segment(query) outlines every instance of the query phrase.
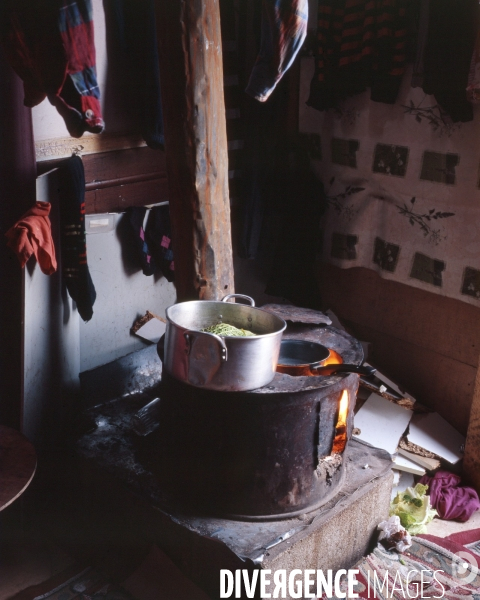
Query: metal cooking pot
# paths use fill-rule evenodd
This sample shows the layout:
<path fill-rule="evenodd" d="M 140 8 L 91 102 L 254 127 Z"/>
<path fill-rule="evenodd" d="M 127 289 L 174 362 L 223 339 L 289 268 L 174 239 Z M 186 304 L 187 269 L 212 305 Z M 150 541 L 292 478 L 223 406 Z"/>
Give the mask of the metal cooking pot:
<path fill-rule="evenodd" d="M 291 339 L 281 340 L 281 344 L 277 372 L 284 373 L 294 376 L 331 375 L 338 373 L 356 373 L 365 376 L 372 376 L 376 371 L 373 367 L 350 364 L 326 364 L 330 354 L 330 350 L 321 344 L 305 340 Z"/>
<path fill-rule="evenodd" d="M 256 308 L 252 298 L 239 294 L 226 295 L 221 301 L 193 301 L 178 303 L 167 308 L 166 313 L 167 320 L 163 368 L 176 379 L 196 387 L 222 391 L 247 391 L 262 387 L 270 382 L 275 375 L 278 359 L 282 334 L 286 327 L 285 321 L 272 313 Z M 240 337 L 220 336 L 200 330 L 220 322 L 228 323 L 238 328 L 250 330 L 257 335 L 250 337 Z M 249 302 L 250 306 L 227 302 L 231 298 L 242 298 Z"/>

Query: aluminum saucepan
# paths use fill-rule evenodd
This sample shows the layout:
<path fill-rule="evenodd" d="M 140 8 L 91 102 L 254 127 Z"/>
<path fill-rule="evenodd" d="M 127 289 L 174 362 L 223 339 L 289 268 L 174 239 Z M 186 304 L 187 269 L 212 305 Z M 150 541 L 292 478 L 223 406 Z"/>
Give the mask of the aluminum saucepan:
<path fill-rule="evenodd" d="M 330 350 L 321 344 L 304 340 L 290 339 L 286 339 L 281 341 L 279 358 L 277 368 L 277 372 L 285 373 L 293 376 L 330 375 L 340 373 L 356 373 L 360 375 L 367 376 L 373 375 L 377 370 L 372 367 L 362 366 L 351 364 L 326 364 L 330 355 Z"/>
<path fill-rule="evenodd" d="M 166 328 L 163 367 L 167 372 L 180 381 L 198 387 L 222 391 L 246 391 L 259 388 L 270 383 L 275 375 L 283 332 L 286 327 L 286 322 L 276 315 L 255 307 L 254 299 L 240 294 L 231 294 L 218 301 L 196 301 L 182 302 L 168 307 L 166 311 L 167 324 Z M 250 337 L 219 336 L 201 330 L 220 322 L 229 324 L 239 328 L 249 330 L 256 335 Z M 232 298 L 243 298 L 249 305 L 227 302 Z"/>

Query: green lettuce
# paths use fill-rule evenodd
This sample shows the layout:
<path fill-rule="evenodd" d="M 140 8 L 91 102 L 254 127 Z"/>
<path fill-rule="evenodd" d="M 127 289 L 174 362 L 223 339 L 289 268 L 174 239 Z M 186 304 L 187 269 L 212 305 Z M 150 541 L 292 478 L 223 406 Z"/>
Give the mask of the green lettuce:
<path fill-rule="evenodd" d="M 404 491 L 398 493 L 391 503 L 389 512 L 390 516 L 397 515 L 400 519 L 401 525 L 412 535 L 424 534 L 427 530 L 426 525 L 432 520 L 437 513 L 437 511 L 431 507 L 430 498 L 426 493 L 428 490 L 428 486 L 419 483 L 414 487 L 409 487 Z"/>

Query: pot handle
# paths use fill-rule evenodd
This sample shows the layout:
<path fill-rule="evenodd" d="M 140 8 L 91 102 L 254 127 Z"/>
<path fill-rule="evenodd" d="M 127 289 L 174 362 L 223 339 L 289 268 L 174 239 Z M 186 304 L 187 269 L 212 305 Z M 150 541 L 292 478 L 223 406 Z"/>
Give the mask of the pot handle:
<path fill-rule="evenodd" d="M 221 360 L 225 362 L 228 360 L 228 354 L 227 347 L 225 341 L 222 337 L 210 332 L 204 332 L 196 330 L 188 330 L 184 332 L 184 336 L 187 343 L 187 347 L 186 349 L 187 355 L 190 354 L 191 349 L 193 341 L 196 336 L 208 336 L 215 339 L 221 347 Z"/>
<path fill-rule="evenodd" d="M 250 296 L 242 294 L 229 294 L 222 298 L 222 302 L 226 302 L 231 298 L 240 298 L 247 301 L 250 305 L 251 307 L 255 307 L 255 301 Z"/>

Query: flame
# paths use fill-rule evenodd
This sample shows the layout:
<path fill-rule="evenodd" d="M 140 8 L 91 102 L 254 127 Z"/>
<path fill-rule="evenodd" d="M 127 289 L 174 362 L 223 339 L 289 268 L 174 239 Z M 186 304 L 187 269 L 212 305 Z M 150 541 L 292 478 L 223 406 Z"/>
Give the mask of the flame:
<path fill-rule="evenodd" d="M 341 356 L 335 351 L 333 349 L 329 348 L 330 353 L 329 357 L 325 360 L 324 365 L 337 364 L 342 364 L 343 360 Z"/>
<path fill-rule="evenodd" d="M 342 393 L 339 406 L 339 413 L 337 425 L 337 428 L 341 426 L 346 426 L 346 421 L 348 412 L 349 400 L 349 395 L 347 390 L 345 389 Z"/>
<path fill-rule="evenodd" d="M 345 448 L 347 440 L 347 419 L 349 403 L 349 395 L 347 390 L 343 390 L 340 400 L 339 405 L 338 417 L 335 431 L 335 435 L 332 448 L 332 454 L 339 454 L 343 452 Z"/>

